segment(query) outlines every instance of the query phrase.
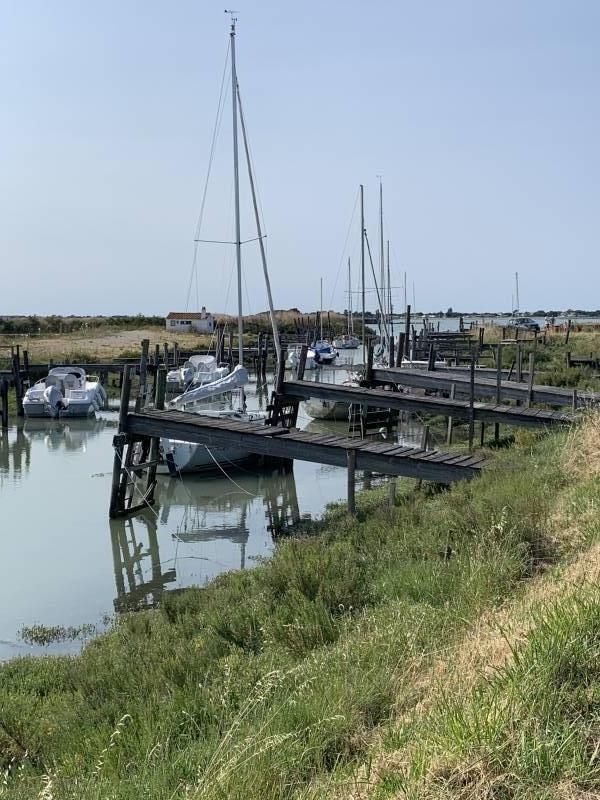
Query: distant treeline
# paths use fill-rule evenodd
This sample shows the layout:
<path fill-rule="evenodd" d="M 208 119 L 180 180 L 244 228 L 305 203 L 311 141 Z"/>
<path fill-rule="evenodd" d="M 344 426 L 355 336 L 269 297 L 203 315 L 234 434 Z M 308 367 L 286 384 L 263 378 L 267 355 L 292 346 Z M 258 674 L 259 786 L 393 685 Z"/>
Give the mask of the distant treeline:
<path fill-rule="evenodd" d="M 119 315 L 96 317 L 79 317 L 71 316 L 65 317 L 56 315 L 46 316 L 20 316 L 0 317 L 0 333 L 17 334 L 37 334 L 66 333 L 113 327 L 124 329 L 130 328 L 134 329 L 141 326 L 164 326 L 165 318 L 161 316 L 149 316 L 140 314 L 133 316 Z"/>

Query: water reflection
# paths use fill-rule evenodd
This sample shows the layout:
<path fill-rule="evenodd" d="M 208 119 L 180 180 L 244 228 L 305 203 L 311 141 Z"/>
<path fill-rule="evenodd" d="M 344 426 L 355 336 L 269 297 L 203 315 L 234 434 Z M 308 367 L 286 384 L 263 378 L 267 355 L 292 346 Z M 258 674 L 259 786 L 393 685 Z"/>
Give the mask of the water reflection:
<path fill-rule="evenodd" d="M 291 532 L 301 520 L 295 478 L 291 464 L 284 463 L 279 467 L 255 473 L 236 472 L 227 478 L 172 479 L 167 477 L 156 486 L 156 506 L 139 517 L 110 521 L 110 529 L 117 596 L 113 602 L 116 611 L 146 608 L 157 604 L 168 584 L 188 585 L 180 565 L 187 560 L 204 561 L 207 571 L 204 576 L 204 583 L 210 576 L 211 566 L 243 569 L 247 566 L 246 547 L 259 516 L 264 522 L 271 546 L 274 538 Z M 237 546 L 237 559 L 232 552 L 228 563 L 216 562 L 202 546 L 209 543 L 217 543 L 221 554 L 225 544 Z M 161 558 L 158 529 L 169 531 L 169 540 L 162 539 L 166 554 Z"/>

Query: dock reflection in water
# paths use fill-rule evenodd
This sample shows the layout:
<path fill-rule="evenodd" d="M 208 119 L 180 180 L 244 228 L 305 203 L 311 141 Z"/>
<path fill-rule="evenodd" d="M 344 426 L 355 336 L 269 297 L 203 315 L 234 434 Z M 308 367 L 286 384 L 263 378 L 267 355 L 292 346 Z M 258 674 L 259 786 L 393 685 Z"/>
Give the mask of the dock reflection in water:
<path fill-rule="evenodd" d="M 155 507 L 136 518 L 110 520 L 112 548 L 117 595 L 113 605 L 116 611 L 141 609 L 157 605 L 168 584 L 181 585 L 202 584 L 224 569 L 242 569 L 246 567 L 246 550 L 252 531 L 256 533 L 257 517 L 268 535 L 265 545 L 270 548 L 272 537 L 291 532 L 300 519 L 300 514 L 294 474 L 290 466 L 254 473 L 237 471 L 229 477 L 198 477 L 185 480 L 166 478 L 157 486 Z M 158 529 L 169 530 L 169 537 L 162 540 L 163 557 L 161 561 Z M 190 572 L 187 564 L 191 562 L 204 562 L 204 570 Z M 216 546 L 209 551 L 206 547 L 209 543 Z"/>

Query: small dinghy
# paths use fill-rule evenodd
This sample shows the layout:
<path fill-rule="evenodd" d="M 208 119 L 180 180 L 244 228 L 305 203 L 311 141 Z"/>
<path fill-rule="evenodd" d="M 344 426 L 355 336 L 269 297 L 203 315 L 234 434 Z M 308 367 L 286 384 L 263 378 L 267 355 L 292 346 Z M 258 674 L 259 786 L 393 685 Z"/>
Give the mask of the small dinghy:
<path fill-rule="evenodd" d="M 300 361 L 301 351 L 302 345 L 289 347 L 285 364 L 286 368 L 297 369 Z M 317 368 L 317 364 L 315 358 L 315 351 L 310 348 L 307 351 L 305 367 L 306 370 L 312 370 Z"/>
<path fill-rule="evenodd" d="M 97 378 L 88 380 L 85 372 L 82 368 L 73 366 L 53 367 L 47 376 L 34 384 L 25 394 L 23 401 L 24 412 L 27 417 L 87 417 L 104 407 L 107 397 L 105 389 Z"/>

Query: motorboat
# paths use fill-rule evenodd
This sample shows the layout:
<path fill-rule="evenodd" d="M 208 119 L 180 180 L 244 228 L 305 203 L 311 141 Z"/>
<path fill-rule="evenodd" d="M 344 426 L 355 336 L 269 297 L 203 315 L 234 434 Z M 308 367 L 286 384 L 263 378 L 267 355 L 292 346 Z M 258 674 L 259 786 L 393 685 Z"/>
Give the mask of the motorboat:
<path fill-rule="evenodd" d="M 314 343 L 312 347 L 315 354 L 314 359 L 318 365 L 325 364 L 332 364 L 339 355 L 338 351 L 327 341 L 322 340 Z"/>
<path fill-rule="evenodd" d="M 216 357 L 212 355 L 193 355 L 179 368 L 168 372 L 166 378 L 166 389 L 169 394 L 182 392 L 190 387 L 211 383 L 225 377 L 229 372 L 229 366 L 219 366 Z"/>
<path fill-rule="evenodd" d="M 104 407 L 107 397 L 106 391 L 98 378 L 88 378 L 84 369 L 74 366 L 53 367 L 46 377 L 38 381 L 26 391 L 23 401 L 23 409 L 27 417 L 87 417 Z"/>

